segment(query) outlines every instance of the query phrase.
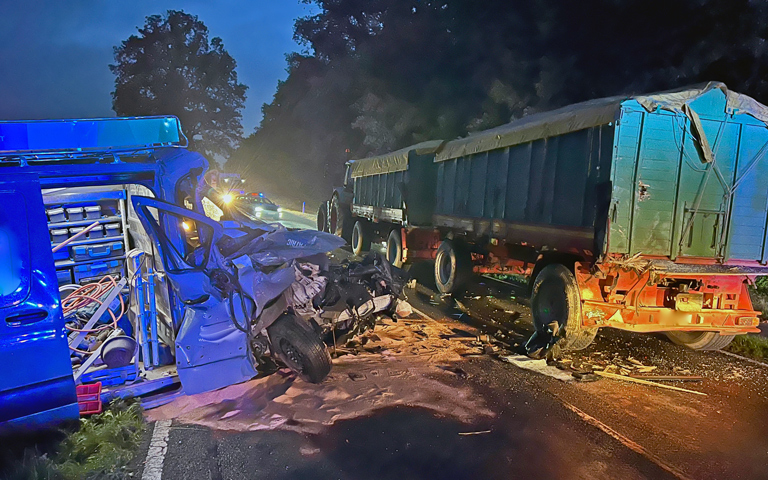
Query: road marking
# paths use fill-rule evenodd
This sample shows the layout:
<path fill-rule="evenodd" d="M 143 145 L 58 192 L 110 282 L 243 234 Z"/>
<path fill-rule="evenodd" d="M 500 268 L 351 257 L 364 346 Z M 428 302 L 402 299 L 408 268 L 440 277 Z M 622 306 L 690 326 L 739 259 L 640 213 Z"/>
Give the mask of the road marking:
<path fill-rule="evenodd" d="M 765 367 L 768 367 L 768 364 L 740 355 L 733 353 L 721 350 L 718 350 L 718 352 L 732 357 L 758 365 Z"/>
<path fill-rule="evenodd" d="M 575 413 L 585 421 L 590 424 L 596 427 L 638 454 L 642 455 L 664 470 L 681 480 L 692 480 L 676 468 L 669 465 L 652 453 L 637 443 L 623 435 L 597 419 L 584 412 L 575 406 L 561 399 L 559 399 L 564 406 Z"/>
<path fill-rule="evenodd" d="M 155 424 L 152 436 L 146 458 L 144 468 L 142 475 L 142 480 L 161 480 L 164 460 L 165 456 L 167 452 L 169 435 L 172 420 L 158 420 Z"/>

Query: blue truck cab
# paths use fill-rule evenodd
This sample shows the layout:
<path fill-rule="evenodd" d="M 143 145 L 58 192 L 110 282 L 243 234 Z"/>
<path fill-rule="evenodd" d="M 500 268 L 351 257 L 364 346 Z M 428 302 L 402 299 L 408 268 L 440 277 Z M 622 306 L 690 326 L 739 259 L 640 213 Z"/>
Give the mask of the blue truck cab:
<path fill-rule="evenodd" d="M 79 413 L 58 284 L 77 282 L 75 275 L 124 267 L 125 251 L 141 243 L 150 248 L 139 222 L 124 213 L 130 209 L 130 194 L 134 192 L 179 205 L 189 204 L 195 197 L 195 187 L 209 165 L 205 158 L 189 150 L 178 119 L 173 116 L 15 122 L 0 122 L 0 364 L 4 365 L 0 379 L 0 435 L 9 431 L 28 431 L 53 427 L 78 419 Z M 118 210 L 103 214 L 96 209 L 96 214 L 108 219 L 110 213 L 116 220 L 115 224 L 106 224 L 99 234 L 106 237 L 86 240 L 71 248 L 68 258 L 54 258 L 52 251 L 56 230 L 67 232 L 89 223 L 88 208 L 72 206 L 68 223 L 55 217 L 62 208 L 50 204 L 65 204 L 67 195 L 74 193 L 98 207 L 112 197 Z M 183 307 L 168 287 L 162 294 L 167 301 L 161 306 L 170 324 L 177 328 L 183 316 Z M 170 223 L 164 227 L 172 242 L 184 242 L 181 227 Z M 56 229 L 59 224 L 70 229 Z"/>

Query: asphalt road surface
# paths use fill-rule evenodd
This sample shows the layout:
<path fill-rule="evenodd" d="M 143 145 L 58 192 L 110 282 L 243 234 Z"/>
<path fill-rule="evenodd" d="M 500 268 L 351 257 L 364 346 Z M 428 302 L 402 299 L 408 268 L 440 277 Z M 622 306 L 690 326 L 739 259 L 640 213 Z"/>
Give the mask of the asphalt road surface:
<path fill-rule="evenodd" d="M 530 333 L 530 318 L 523 287 L 481 277 L 459 301 L 435 295 L 430 282 L 430 265 L 415 265 L 410 271 L 420 284 L 408 294 L 416 313 L 407 319 L 377 327 L 366 344 L 338 350 L 331 376 L 320 385 L 309 385 L 282 371 L 208 397 L 193 398 L 148 412 L 150 420 L 163 418 L 151 427 L 135 462 L 139 478 L 194 479 L 287 479 L 291 478 L 388 479 L 432 478 L 677 479 L 768 478 L 768 367 L 716 352 L 698 353 L 672 344 L 662 336 L 630 334 L 606 330 L 588 350 L 562 357 L 560 367 L 537 364 L 535 372 L 500 360 L 515 353 Z M 638 363 L 658 374 L 700 377 L 698 382 L 669 383 L 704 395 L 602 378 L 591 383 L 572 380 L 571 372 L 590 366 L 597 368 L 639 368 Z M 150 462 L 160 470 L 144 472 L 153 430 L 155 437 Z"/>
<path fill-rule="evenodd" d="M 261 218 L 251 217 L 255 220 L 264 221 L 270 223 L 275 223 L 275 222 L 283 224 L 286 228 L 293 228 L 316 229 L 316 214 L 304 213 L 299 211 L 284 209 L 282 212 L 282 217 L 278 219 L 266 218 Z"/>

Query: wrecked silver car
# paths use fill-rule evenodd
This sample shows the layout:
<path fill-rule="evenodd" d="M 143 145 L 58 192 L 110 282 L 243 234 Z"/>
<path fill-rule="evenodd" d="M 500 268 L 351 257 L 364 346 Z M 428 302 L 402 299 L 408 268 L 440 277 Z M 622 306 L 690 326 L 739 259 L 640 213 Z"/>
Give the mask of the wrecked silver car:
<path fill-rule="evenodd" d="M 362 261 L 331 266 L 325 254 L 344 245 L 345 241 L 331 234 L 309 230 L 290 230 L 278 224 L 257 223 L 245 219 L 216 221 L 182 207 L 148 197 L 134 196 L 132 202 L 144 228 L 158 249 L 165 272 L 175 293 L 187 308 L 176 338 L 176 359 L 178 374 L 186 394 L 205 391 L 244 381 L 257 375 L 258 367 L 270 358 L 279 361 L 309 382 L 320 382 L 329 374 L 332 362 L 323 341 L 361 332 L 373 326 L 378 315 L 393 315 L 403 288 L 403 274 L 376 253 Z M 182 225 L 185 236 L 181 239 L 170 239 L 166 225 Z"/>

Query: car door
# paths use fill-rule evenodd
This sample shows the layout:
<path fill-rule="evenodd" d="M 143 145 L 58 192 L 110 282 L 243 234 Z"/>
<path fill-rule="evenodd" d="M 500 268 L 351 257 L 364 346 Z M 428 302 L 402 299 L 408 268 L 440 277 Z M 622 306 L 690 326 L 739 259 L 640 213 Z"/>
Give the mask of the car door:
<path fill-rule="evenodd" d="M 227 299 L 223 297 L 222 292 L 211 284 L 212 270 L 221 269 L 215 245 L 224 233 L 221 225 L 204 216 L 181 207 L 147 197 L 133 196 L 132 201 L 137 214 L 144 228 L 159 250 L 165 272 L 177 296 L 187 308 L 176 336 L 176 365 L 183 389 L 188 394 L 200 393 L 248 380 L 257 374 L 251 354 L 247 330 L 247 319 L 240 319 L 241 325 L 234 324 Z"/>
<path fill-rule="evenodd" d="M 18 428 L 28 431 L 40 428 L 55 427 L 64 422 L 79 419 L 79 413 L 56 276 L 50 240 L 39 180 L 36 174 L 14 174 L 0 177 L 0 364 L 5 368 L 0 378 L 0 433 Z"/>

